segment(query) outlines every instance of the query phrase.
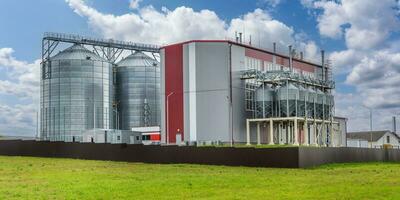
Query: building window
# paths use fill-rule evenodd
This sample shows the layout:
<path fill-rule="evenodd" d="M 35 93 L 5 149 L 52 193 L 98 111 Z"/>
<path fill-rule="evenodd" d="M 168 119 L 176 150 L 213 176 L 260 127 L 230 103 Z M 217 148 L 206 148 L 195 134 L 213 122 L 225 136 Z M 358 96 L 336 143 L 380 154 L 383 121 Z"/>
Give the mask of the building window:
<path fill-rule="evenodd" d="M 387 143 L 390 143 L 390 136 L 388 136 L 386 137 Z"/>
<path fill-rule="evenodd" d="M 117 140 L 120 140 L 120 136 L 117 136 Z"/>

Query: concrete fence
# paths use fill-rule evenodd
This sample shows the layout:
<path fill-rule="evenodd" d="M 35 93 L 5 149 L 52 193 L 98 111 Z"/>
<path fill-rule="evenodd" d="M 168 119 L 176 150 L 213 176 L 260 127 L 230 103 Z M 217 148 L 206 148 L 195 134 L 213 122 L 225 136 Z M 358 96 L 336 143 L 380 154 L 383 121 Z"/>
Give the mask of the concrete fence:
<path fill-rule="evenodd" d="M 102 160 L 167 164 L 180 163 L 234 166 L 269 167 L 294 168 L 302 168 L 316 166 L 328 163 L 359 162 L 400 162 L 400 150 L 390 149 L 335 148 L 290 147 L 286 148 L 242 148 L 220 147 L 168 146 L 146 146 L 142 145 L 108 144 L 74 143 L 13 140 L 0 141 L 0 155 L 17 156 L 51 157 L 54 158 L 70 158 L 96 160 Z"/>

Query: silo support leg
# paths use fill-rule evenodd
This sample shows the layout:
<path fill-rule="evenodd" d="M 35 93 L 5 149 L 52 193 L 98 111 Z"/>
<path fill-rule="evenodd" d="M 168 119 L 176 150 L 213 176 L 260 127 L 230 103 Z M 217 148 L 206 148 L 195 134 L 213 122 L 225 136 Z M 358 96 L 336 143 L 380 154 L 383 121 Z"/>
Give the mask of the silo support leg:
<path fill-rule="evenodd" d="M 303 144 L 307 146 L 309 145 L 308 132 L 308 125 L 307 120 L 305 120 L 303 126 L 304 141 Z"/>
<path fill-rule="evenodd" d="M 270 130 L 269 131 L 269 145 L 273 145 L 274 144 L 273 137 L 273 129 L 274 131 L 273 126 L 273 121 L 271 118 L 269 121 L 270 124 L 269 125 Z"/>
<path fill-rule="evenodd" d="M 293 127 L 294 131 L 294 143 L 292 144 L 296 145 L 299 145 L 299 141 L 298 130 L 298 121 L 296 117 L 294 120 L 294 129 Z"/>
<path fill-rule="evenodd" d="M 314 120 L 313 127 L 313 143 L 312 141 L 313 145 L 315 145 L 317 144 L 317 125 L 315 121 Z"/>
<path fill-rule="evenodd" d="M 258 122 L 257 125 L 257 145 L 261 145 L 260 132 L 260 122 Z"/>
<path fill-rule="evenodd" d="M 250 145 L 250 123 L 248 119 L 246 121 L 246 137 L 247 135 L 246 139 L 247 143 L 246 141 L 246 145 Z"/>

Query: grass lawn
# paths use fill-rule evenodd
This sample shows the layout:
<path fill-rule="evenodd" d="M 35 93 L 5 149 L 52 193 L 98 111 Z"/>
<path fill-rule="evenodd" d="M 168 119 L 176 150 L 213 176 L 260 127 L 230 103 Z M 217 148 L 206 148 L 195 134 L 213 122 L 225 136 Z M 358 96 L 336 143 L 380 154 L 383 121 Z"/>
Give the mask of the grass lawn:
<path fill-rule="evenodd" d="M 400 164 L 382 163 L 356 164 L 334 164 L 311 169 L 284 169 L 212 166 L 177 164 L 167 165 L 83 160 L 17 157 L 8 157 L 0 156 L 0 199 L 192 199 L 309 199 L 400 199 Z"/>

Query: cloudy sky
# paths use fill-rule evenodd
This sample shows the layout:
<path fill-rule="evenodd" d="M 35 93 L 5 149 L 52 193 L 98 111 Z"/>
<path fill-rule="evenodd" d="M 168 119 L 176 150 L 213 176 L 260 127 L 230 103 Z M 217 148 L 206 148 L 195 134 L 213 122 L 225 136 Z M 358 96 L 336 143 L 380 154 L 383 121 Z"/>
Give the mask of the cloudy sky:
<path fill-rule="evenodd" d="M 319 0 L 204 0 L 200 1 L 158 0 L 31 0 L 5 0 L 0 3 L 0 135 L 15 135 L 34 136 L 36 129 L 36 111 L 38 110 L 39 68 L 41 49 L 41 37 L 45 31 L 71 33 L 130 41 L 152 43 L 162 45 L 190 39 L 220 39 L 233 38 L 235 31 L 244 32 L 247 42 L 252 35 L 253 45 L 268 49 L 275 40 L 279 45 L 280 51 L 285 51 L 287 45 L 293 45 L 300 51 L 304 51 L 307 59 L 318 60 L 320 49 L 325 49 L 333 63 L 336 85 L 336 115 L 348 118 L 348 130 L 369 130 L 369 111 L 366 107 L 373 108 L 373 129 L 391 129 L 392 116 L 400 114 L 400 2 L 396 0 L 362 0 L 339 0 L 335 1 Z"/>

